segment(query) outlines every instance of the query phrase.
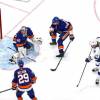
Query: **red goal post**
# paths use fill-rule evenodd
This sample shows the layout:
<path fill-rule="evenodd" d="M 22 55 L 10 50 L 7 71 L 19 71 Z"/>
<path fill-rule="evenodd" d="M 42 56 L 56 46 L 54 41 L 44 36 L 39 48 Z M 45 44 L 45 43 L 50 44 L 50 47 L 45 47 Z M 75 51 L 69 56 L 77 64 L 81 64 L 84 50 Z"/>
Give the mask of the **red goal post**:
<path fill-rule="evenodd" d="M 0 9 L 0 39 L 2 39 L 2 18 L 1 15 L 2 17 L 1 12 L 1 7 Z"/>

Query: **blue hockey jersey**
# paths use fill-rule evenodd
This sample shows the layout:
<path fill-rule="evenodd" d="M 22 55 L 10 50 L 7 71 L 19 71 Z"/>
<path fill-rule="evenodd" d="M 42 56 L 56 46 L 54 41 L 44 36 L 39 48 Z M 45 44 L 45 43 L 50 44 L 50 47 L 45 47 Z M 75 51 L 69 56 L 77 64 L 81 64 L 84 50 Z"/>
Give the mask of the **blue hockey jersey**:
<path fill-rule="evenodd" d="M 19 87 L 17 88 L 23 89 L 27 89 L 31 87 L 32 86 L 32 82 L 33 84 L 36 80 L 37 79 L 35 75 L 32 71 L 31 69 L 27 68 L 23 68 L 22 70 L 18 69 L 14 72 L 14 77 L 12 81 L 12 85 L 15 85 Z"/>
<path fill-rule="evenodd" d="M 59 33 L 59 31 L 64 32 L 66 32 L 68 28 L 70 23 L 61 19 L 60 18 L 59 23 L 58 25 L 53 25 L 52 23 L 51 27 L 54 28 L 54 31 Z"/>
<path fill-rule="evenodd" d="M 23 32 L 22 34 L 20 30 L 18 33 L 17 32 L 13 39 L 16 43 L 17 48 L 18 47 L 23 46 L 26 42 L 28 37 L 30 39 L 34 37 L 32 30 L 28 27 L 26 27 L 27 32 L 23 34 Z"/>

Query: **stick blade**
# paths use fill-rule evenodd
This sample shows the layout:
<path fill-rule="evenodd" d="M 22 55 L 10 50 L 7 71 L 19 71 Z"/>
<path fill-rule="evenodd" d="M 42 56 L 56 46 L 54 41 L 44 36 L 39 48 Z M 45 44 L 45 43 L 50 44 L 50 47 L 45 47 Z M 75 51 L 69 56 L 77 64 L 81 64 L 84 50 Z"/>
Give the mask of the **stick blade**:
<path fill-rule="evenodd" d="M 75 86 L 78 87 L 78 86 L 79 85 Z"/>
<path fill-rule="evenodd" d="M 52 71 L 56 71 L 56 69 L 49 69 Z"/>

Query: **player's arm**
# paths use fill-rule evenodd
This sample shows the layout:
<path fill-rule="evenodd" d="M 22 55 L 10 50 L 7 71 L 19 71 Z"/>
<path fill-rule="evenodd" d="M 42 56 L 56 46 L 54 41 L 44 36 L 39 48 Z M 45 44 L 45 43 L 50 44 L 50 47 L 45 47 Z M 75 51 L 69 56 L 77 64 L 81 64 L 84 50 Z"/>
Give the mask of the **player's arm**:
<path fill-rule="evenodd" d="M 16 71 L 14 74 L 14 77 L 12 81 L 12 89 L 15 90 L 16 90 L 17 86 L 17 80 Z"/>
<path fill-rule="evenodd" d="M 68 23 L 67 31 L 69 32 L 69 38 L 72 42 L 73 41 L 75 37 L 74 37 L 73 33 L 70 33 L 73 31 L 73 27 L 71 23 L 70 22 L 66 22 Z"/>
<path fill-rule="evenodd" d="M 28 36 L 26 36 L 30 39 L 33 39 L 34 37 L 33 30 L 32 32 L 31 28 L 27 27 L 27 32 Z"/>
<path fill-rule="evenodd" d="M 13 40 L 14 41 L 16 41 L 16 35 L 14 35 Z"/>
<path fill-rule="evenodd" d="M 37 78 L 33 72 L 31 72 L 33 71 L 29 69 L 30 77 L 31 81 L 33 84 L 36 83 Z"/>
<path fill-rule="evenodd" d="M 49 29 L 50 36 L 54 33 L 55 29 L 55 26 L 53 25 L 51 25 Z"/>

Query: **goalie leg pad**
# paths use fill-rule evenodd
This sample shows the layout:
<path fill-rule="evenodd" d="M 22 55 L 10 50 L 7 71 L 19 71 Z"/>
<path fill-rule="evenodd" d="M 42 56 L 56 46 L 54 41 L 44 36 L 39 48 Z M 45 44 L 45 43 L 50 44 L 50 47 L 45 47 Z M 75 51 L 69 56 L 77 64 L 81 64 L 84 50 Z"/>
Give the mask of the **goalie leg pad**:
<path fill-rule="evenodd" d="M 20 47 L 18 48 L 19 54 L 19 58 L 24 58 L 22 57 L 26 56 L 26 48 L 22 47 Z"/>
<path fill-rule="evenodd" d="M 10 63 L 15 64 L 16 64 L 19 58 L 19 53 L 15 53 L 11 58 L 10 60 L 9 58 Z"/>

